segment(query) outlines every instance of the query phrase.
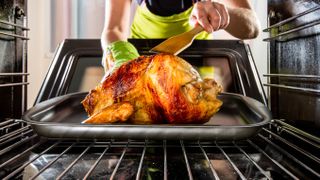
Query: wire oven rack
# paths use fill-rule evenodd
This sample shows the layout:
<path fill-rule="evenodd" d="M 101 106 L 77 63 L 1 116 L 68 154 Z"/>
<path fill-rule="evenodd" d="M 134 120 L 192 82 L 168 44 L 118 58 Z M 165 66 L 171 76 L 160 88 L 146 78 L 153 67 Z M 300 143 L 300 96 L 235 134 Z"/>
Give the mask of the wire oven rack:
<path fill-rule="evenodd" d="M 307 21 L 303 23 L 298 25 L 290 26 L 292 28 L 288 29 L 284 28 L 285 24 L 289 28 L 288 24 L 294 21 L 296 21 L 300 18 L 305 18 L 312 15 L 312 14 L 319 13 L 320 9 L 320 5 L 316 5 L 316 6 L 293 16 L 289 18 L 283 20 L 275 24 L 274 24 L 263 30 L 265 32 L 270 32 L 270 37 L 264 39 L 264 41 L 270 42 L 275 41 L 286 41 L 298 37 L 302 37 L 307 35 L 303 31 L 309 28 L 313 28 L 317 30 L 320 28 L 314 28 L 316 26 L 320 24 L 320 20 L 319 16 L 315 16 L 315 20 L 311 21 Z M 268 78 L 268 83 L 265 83 L 264 86 L 282 89 L 291 90 L 299 92 L 315 94 L 320 95 L 320 90 L 316 88 L 311 88 L 301 87 L 275 83 L 271 83 L 270 78 L 286 78 L 299 79 L 303 79 L 311 81 L 319 82 L 320 78 L 318 74 L 314 75 L 306 74 L 293 74 L 274 73 L 270 73 L 262 75 Z M 269 13 L 269 18 L 275 17 L 275 13 L 271 10 Z M 317 34 L 312 31 L 308 31 L 308 35 Z M 297 35 L 293 35 L 292 37 L 285 37 L 293 34 L 297 32 Z M 280 33 L 271 33 L 272 30 Z M 267 63 L 270 65 L 270 62 Z M 268 71 L 270 72 L 270 68 Z M 307 73 L 309 72 L 304 72 Z"/>
<path fill-rule="evenodd" d="M 14 46 L 18 49 L 10 49 L 15 52 L 20 51 L 17 41 L 22 41 L 21 49 L 22 53 L 21 62 L 18 61 L 18 59 L 12 59 L 12 64 L 16 64 L 21 66 L 21 70 L 18 72 L 13 71 L 7 72 L 0 72 L 0 79 L 5 77 L 5 79 L 9 78 L 9 80 L 2 80 L 0 83 L 0 88 L 12 88 L 12 94 L 14 87 L 22 87 L 21 96 L 20 103 L 21 101 L 21 108 L 18 112 L 14 112 L 9 118 L 13 118 L 19 114 L 22 114 L 26 110 L 27 104 L 27 85 L 29 85 L 28 78 L 26 78 L 30 75 L 27 71 L 27 56 L 26 56 L 28 36 L 28 31 L 30 30 L 27 26 L 27 19 L 23 14 L 22 21 L 22 25 L 8 21 L 0 20 L 0 26 L 1 24 L 0 33 L 0 40 L 9 41 L 16 41 Z M 15 105 L 14 100 L 11 101 L 12 105 Z M 22 80 L 15 80 L 16 77 L 20 78 Z M 9 94 L 1 94 L 4 95 L 11 95 Z M 19 34 L 18 31 L 22 31 Z M 8 106 L 10 107 L 10 103 Z"/>
<path fill-rule="evenodd" d="M 99 178 L 116 179 L 122 178 L 131 179 L 229 179 L 245 179 L 249 178 L 256 179 L 276 179 L 280 178 L 291 179 L 305 179 L 320 178 L 319 166 L 320 162 L 319 154 L 320 142 L 319 138 L 304 132 L 280 120 L 274 120 L 256 136 L 247 140 L 230 142 L 210 141 L 157 141 L 147 140 L 143 141 L 127 140 L 88 141 L 84 140 L 52 140 L 39 138 L 30 127 L 22 122 L 10 119 L 0 124 L 0 179 L 15 179 L 19 178 L 30 179 L 42 178 L 47 179 L 95 179 Z"/>

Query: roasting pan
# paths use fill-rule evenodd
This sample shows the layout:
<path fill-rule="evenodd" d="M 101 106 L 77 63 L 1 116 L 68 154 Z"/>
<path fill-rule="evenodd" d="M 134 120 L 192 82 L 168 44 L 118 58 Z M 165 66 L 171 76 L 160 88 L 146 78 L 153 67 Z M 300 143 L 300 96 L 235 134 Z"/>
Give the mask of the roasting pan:
<path fill-rule="evenodd" d="M 254 135 L 266 124 L 271 120 L 271 114 L 267 107 L 258 101 L 251 98 L 236 94 L 228 93 L 222 93 L 218 98 L 224 102 L 219 112 L 212 117 L 207 123 L 203 124 L 173 125 L 164 124 L 150 125 L 114 124 L 106 124 L 100 125 L 84 124 L 80 123 L 87 118 L 87 114 L 80 103 L 88 93 L 74 93 L 57 97 L 37 104 L 26 112 L 23 117 L 23 120 L 30 124 L 35 131 L 41 136 L 52 138 L 93 139 L 110 139 L 114 138 L 121 139 L 149 139 L 188 140 L 235 140 L 244 139 Z"/>

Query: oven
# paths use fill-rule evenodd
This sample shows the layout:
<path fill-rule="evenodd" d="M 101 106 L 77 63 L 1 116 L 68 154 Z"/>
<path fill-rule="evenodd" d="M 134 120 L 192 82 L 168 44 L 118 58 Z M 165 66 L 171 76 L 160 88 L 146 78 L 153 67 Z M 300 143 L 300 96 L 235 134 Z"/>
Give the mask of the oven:
<path fill-rule="evenodd" d="M 320 67 L 317 57 L 319 50 L 316 46 L 318 36 L 316 31 L 318 19 L 305 18 L 317 14 L 320 10 L 318 1 L 285 1 L 269 0 L 269 17 L 270 27 L 264 31 L 270 31 L 270 38 L 265 39 L 269 44 L 269 72 L 263 76 L 268 77 L 268 82 L 264 84 L 268 89 L 266 95 L 248 45 L 242 41 L 230 40 L 196 41 L 180 55 L 195 67 L 203 77 L 213 77 L 222 83 L 225 91 L 244 95 L 253 98 L 270 107 L 272 111 L 274 118 L 270 123 L 262 128 L 255 136 L 240 140 L 191 140 L 117 139 L 75 139 L 47 138 L 38 136 L 29 125 L 18 119 L 8 118 L 1 121 L 0 126 L 0 179 L 7 179 L 316 179 L 320 178 L 320 143 L 318 121 L 319 112 L 317 107 L 319 90 L 318 84 Z M 61 95 L 77 92 L 87 91 L 95 86 L 101 79 L 103 72 L 100 62 L 102 54 L 99 40 L 81 40 L 67 39 L 59 45 L 35 103 L 36 104 Z M 149 54 L 148 50 L 163 40 L 154 39 L 152 40 L 129 40 L 137 47 L 140 54 Z M 291 13 L 282 10 L 284 6 L 289 7 L 288 2 L 304 7 Z M 308 53 L 297 51 L 310 41 L 315 43 L 308 48 Z M 294 65 L 298 60 L 303 60 L 298 67 Z M 291 62 L 292 56 L 296 62 Z"/>

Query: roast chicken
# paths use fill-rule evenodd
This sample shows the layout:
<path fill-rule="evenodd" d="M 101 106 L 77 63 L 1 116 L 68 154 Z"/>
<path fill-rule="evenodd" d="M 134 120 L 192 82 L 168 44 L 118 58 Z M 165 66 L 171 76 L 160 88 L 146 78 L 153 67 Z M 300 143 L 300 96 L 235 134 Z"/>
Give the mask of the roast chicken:
<path fill-rule="evenodd" d="M 141 56 L 122 65 L 116 70 L 105 78 L 95 89 L 91 90 L 82 103 L 89 116 L 83 123 L 97 124 L 108 123 L 156 124 L 197 124 L 207 122 L 219 109 L 222 103 L 217 97 L 218 93 L 223 89 L 212 79 L 202 79 L 198 73 L 191 65 L 181 58 L 170 54 L 158 54 L 150 56 Z"/>

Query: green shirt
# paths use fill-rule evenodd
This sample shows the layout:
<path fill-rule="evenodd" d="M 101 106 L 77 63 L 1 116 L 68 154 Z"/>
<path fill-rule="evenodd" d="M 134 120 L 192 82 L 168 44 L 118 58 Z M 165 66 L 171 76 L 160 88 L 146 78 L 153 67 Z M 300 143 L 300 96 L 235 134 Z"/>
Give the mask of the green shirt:
<path fill-rule="evenodd" d="M 193 28 L 189 24 L 189 17 L 191 13 L 193 7 L 192 7 L 185 11 L 181 13 L 170 16 L 164 16 L 166 17 L 156 15 L 149 11 L 148 8 L 138 6 L 136 12 L 131 28 L 131 38 L 142 39 L 165 39 L 178 34 L 191 30 Z M 212 39 L 211 35 L 205 32 L 203 32 L 197 35 L 196 39 Z"/>

